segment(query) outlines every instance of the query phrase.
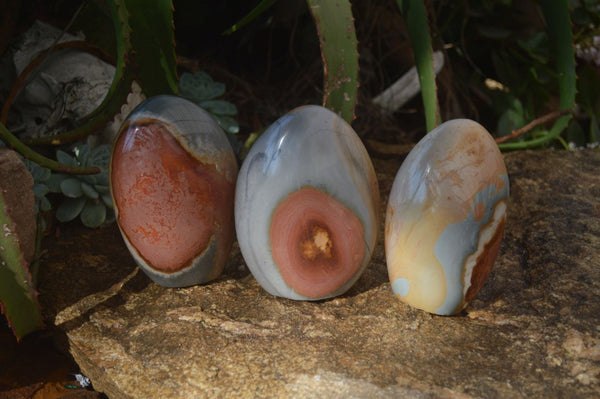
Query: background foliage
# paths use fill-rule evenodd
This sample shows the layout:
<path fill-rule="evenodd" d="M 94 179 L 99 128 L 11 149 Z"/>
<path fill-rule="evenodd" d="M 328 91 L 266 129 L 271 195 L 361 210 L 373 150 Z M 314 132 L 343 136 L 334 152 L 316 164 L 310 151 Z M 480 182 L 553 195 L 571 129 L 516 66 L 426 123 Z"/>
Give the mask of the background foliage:
<path fill-rule="evenodd" d="M 0 140 L 23 154 L 35 180 L 36 210 L 46 215 L 54 209 L 58 220 L 65 222 L 78 218 L 88 227 L 97 227 L 112 219 L 107 177 L 108 147 L 88 148 L 83 140 L 101 130 L 120 110 L 136 80 L 147 97 L 161 93 L 179 93 L 206 108 L 232 137 L 234 147 L 246 150 L 264 127 L 292 108 L 309 103 L 321 103 L 342 115 L 366 141 L 393 144 L 413 143 L 442 121 L 463 116 L 478 120 L 492 132 L 503 149 L 592 146 L 599 141 L 600 87 L 600 7 L 596 0 L 435 0 L 335 0 L 210 0 L 199 2 L 188 0 L 156 0 L 150 5 L 142 0 L 68 0 L 52 6 L 41 0 L 28 0 L 5 6 L 0 34 L 0 53 L 10 48 L 11 41 L 38 17 L 67 30 L 85 32 L 87 46 L 100 49 L 112 58 L 116 71 L 108 93 L 99 107 L 77 123 L 71 131 L 26 142 L 13 134 L 7 122 L 10 106 L 28 76 L 21 76 L 10 90 L 0 91 L 3 105 Z M 385 114 L 370 101 L 416 64 L 423 93 L 394 114 Z M 4 279 L 5 286 L 0 287 L 0 300 L 8 309 L 33 291 L 17 283 L 18 275 L 30 275 L 13 242 L 11 256 L 3 254 L 17 277 Z M 40 324 L 38 309 L 30 317 L 10 318 L 19 338 Z M 432 50 L 443 51 L 446 64 L 437 78 L 433 75 Z M 37 63 L 26 72 L 35 75 Z M 43 62 L 43 53 L 36 62 Z"/>

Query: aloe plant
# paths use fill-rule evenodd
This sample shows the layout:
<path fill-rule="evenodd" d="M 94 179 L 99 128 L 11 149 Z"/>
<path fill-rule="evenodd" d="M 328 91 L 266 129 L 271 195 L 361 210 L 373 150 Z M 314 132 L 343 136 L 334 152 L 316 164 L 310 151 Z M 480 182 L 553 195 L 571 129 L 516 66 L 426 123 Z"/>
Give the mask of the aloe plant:
<path fill-rule="evenodd" d="M 42 316 L 37 298 L 37 293 L 33 285 L 27 262 L 24 258 L 10 213 L 5 203 L 3 194 L 0 189 L 0 310 L 6 317 L 16 337 L 20 339 L 29 333 L 43 326 Z"/>
<path fill-rule="evenodd" d="M 437 90 L 433 62 L 433 52 L 431 42 L 431 38 L 424 0 L 396 0 L 406 22 L 410 41 L 413 49 L 421 90 L 425 113 L 426 125 L 427 131 L 430 131 L 438 125 L 441 121 L 437 97 Z"/>
<path fill-rule="evenodd" d="M 358 78 L 359 65 L 358 60 L 357 41 L 351 4 L 348 0 L 306 0 L 315 22 L 321 48 L 321 55 L 323 62 L 324 82 L 323 105 L 341 115 L 349 124 L 355 117 L 355 109 L 357 102 L 357 93 L 359 85 Z M 239 21 L 224 32 L 224 34 L 230 34 L 237 31 L 271 7 L 278 0 L 262 0 L 258 5 Z"/>
<path fill-rule="evenodd" d="M 349 123 L 354 119 L 357 100 L 358 83 L 358 71 L 359 67 L 358 60 L 357 41 L 351 5 L 348 0 L 308 0 L 309 7 L 315 21 L 320 42 L 324 73 L 324 93 L 323 102 L 324 106 L 338 113 Z"/>

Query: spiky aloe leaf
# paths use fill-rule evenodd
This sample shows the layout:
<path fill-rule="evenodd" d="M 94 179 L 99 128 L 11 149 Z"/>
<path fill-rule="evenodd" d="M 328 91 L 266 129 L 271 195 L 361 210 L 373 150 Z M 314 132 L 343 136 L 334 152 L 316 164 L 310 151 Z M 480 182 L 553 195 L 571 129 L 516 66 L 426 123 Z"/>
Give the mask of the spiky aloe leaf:
<path fill-rule="evenodd" d="M 277 0 L 262 0 L 259 4 L 240 20 L 225 31 L 224 30 L 223 34 L 227 35 L 235 32 L 241 28 L 246 25 L 259 16 L 271 7 Z"/>
<path fill-rule="evenodd" d="M 407 26 L 409 38 L 412 46 L 420 84 L 425 114 L 427 131 L 430 131 L 438 125 L 441 121 L 438 104 L 437 93 L 433 63 L 433 54 L 429 27 L 424 0 L 396 0 L 405 20 Z"/>
<path fill-rule="evenodd" d="M 354 110 L 357 102 L 358 80 L 358 59 L 357 42 L 351 6 L 349 0 L 307 0 L 316 25 L 321 47 L 324 71 L 324 95 L 323 102 L 324 106 L 341 115 L 349 124 L 355 117 Z"/>
<path fill-rule="evenodd" d="M 551 53 L 555 61 L 557 71 L 559 75 L 560 109 L 565 110 L 571 109 L 575 106 L 576 84 L 575 59 L 574 60 L 572 25 L 570 19 L 569 4 L 569 0 L 542 0 L 540 3 L 548 26 L 547 30 L 551 48 Z"/>
<path fill-rule="evenodd" d="M 0 190 L 0 309 L 6 316 L 16 337 L 20 339 L 29 333 L 43 327 L 43 323 L 39 304 L 37 298 L 37 294 L 33 286 L 27 263 L 20 248 L 19 240 L 15 232 L 15 226 L 8 213 L 2 192 Z"/>
<path fill-rule="evenodd" d="M 129 14 L 129 21 L 132 31 L 132 44 L 135 51 L 136 73 L 141 82 L 142 90 L 148 97 L 159 94 L 172 93 L 177 93 L 177 80 L 173 18 L 173 6 L 171 0 L 153 0 L 150 6 L 147 0 L 124 0 Z"/>

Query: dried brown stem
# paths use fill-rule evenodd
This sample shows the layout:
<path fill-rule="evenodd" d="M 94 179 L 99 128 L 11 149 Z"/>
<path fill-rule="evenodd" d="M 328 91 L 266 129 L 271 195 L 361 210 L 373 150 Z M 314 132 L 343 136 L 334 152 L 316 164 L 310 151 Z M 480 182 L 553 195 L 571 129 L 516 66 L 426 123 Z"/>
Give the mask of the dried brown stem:
<path fill-rule="evenodd" d="M 532 121 L 521 128 L 513 131 L 508 135 L 496 138 L 495 140 L 497 144 L 503 143 L 510 140 L 514 139 L 530 131 L 534 128 L 540 125 L 544 124 L 557 118 L 564 115 L 568 114 L 572 112 L 571 110 L 556 110 Z"/>

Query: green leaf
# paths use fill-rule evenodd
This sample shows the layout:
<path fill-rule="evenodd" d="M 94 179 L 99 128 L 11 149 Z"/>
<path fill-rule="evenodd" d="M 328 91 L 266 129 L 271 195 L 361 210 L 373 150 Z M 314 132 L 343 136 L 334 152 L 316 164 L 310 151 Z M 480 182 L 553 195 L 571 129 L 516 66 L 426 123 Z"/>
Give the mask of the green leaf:
<path fill-rule="evenodd" d="M 505 136 L 511 134 L 513 131 L 518 129 L 525 125 L 525 120 L 523 114 L 514 109 L 509 108 L 504 111 L 501 115 L 498 121 L 498 126 L 497 128 L 499 136 Z"/>
<path fill-rule="evenodd" d="M 224 30 L 223 34 L 228 35 L 235 32 L 241 28 L 246 25 L 259 16 L 271 7 L 277 0 L 262 0 L 259 4 L 246 15 L 242 19 L 225 31 Z"/>
<path fill-rule="evenodd" d="M 517 142 L 509 142 L 498 144 L 498 147 L 502 150 L 516 150 L 532 148 L 545 144 L 557 138 L 561 133 L 568 125 L 573 115 L 569 114 L 559 117 L 555 122 L 552 128 L 545 134 L 539 137 L 534 138 L 530 140 Z"/>
<path fill-rule="evenodd" d="M 45 167 L 42 167 L 36 163 L 27 159 L 22 159 L 32 176 L 35 182 L 41 183 L 47 180 L 51 175 L 51 170 Z"/>
<path fill-rule="evenodd" d="M 209 112 L 213 114 L 220 115 L 225 115 L 232 116 L 237 114 L 237 109 L 235 105 L 227 101 L 223 100 L 206 100 L 208 101 L 203 101 L 197 104 Z"/>
<path fill-rule="evenodd" d="M 438 104 L 434 69 L 433 66 L 433 53 L 429 28 L 424 1 L 422 0 L 397 0 L 398 5 L 404 17 L 408 30 L 408 34 L 413 50 L 421 88 L 421 93 L 424 106 L 427 130 L 430 131 L 438 125 L 441 121 Z"/>
<path fill-rule="evenodd" d="M 98 193 L 103 194 L 110 194 L 110 187 L 107 185 L 94 185 L 94 188 Z"/>
<path fill-rule="evenodd" d="M 62 163 L 66 165 L 75 165 L 75 161 L 73 157 L 67 153 L 61 150 L 57 150 L 57 151 L 56 155 L 58 162 Z"/>
<path fill-rule="evenodd" d="M 77 198 L 66 198 L 59 206 L 56 212 L 56 218 L 61 222 L 68 222 L 76 218 L 81 212 L 87 200 L 84 196 Z"/>
<path fill-rule="evenodd" d="M 88 145 L 86 144 L 82 144 L 84 145 L 79 146 L 74 149 L 75 156 L 77 161 L 81 165 L 89 166 L 90 165 L 88 160 L 91 153 L 91 152 Z"/>
<path fill-rule="evenodd" d="M 565 110 L 571 109 L 575 106 L 576 86 L 576 82 L 575 61 L 573 49 L 573 39 L 568 0 L 541 0 L 540 2 L 548 27 L 548 35 L 550 42 L 550 51 L 555 61 L 557 71 L 559 75 L 558 79 L 560 96 L 560 109 Z"/>
<path fill-rule="evenodd" d="M 79 174 L 78 179 L 88 184 L 93 185 L 97 184 L 98 181 L 102 172 L 101 173 L 93 175 L 80 175 Z"/>
<path fill-rule="evenodd" d="M 103 224 L 106 219 L 106 208 L 103 202 L 97 201 L 87 201 L 81 212 L 80 218 L 82 223 L 87 227 L 92 228 L 98 227 Z"/>
<path fill-rule="evenodd" d="M 323 102 L 324 106 L 337 113 L 350 124 L 355 116 L 354 112 L 357 101 L 358 81 L 358 71 L 359 67 L 356 35 L 351 6 L 349 0 L 307 0 L 316 25 L 320 43 L 324 72 L 324 95 Z"/>
<path fill-rule="evenodd" d="M 49 200 L 45 197 L 41 197 L 40 200 L 39 207 L 41 211 L 46 212 L 50 210 L 51 208 L 51 204 Z"/>
<path fill-rule="evenodd" d="M 33 187 L 33 192 L 36 198 L 41 198 L 43 197 L 50 192 L 49 188 L 44 184 L 35 183 Z"/>
<path fill-rule="evenodd" d="M 203 101 L 210 100 L 225 94 L 225 84 L 218 82 L 214 82 L 212 78 L 202 70 L 194 74 L 183 73 L 179 82 L 179 89 L 182 96 L 194 102 L 199 103 Z"/>
<path fill-rule="evenodd" d="M 527 40 L 517 39 L 517 44 L 524 50 L 528 53 L 530 57 L 543 64 L 547 63 L 548 59 L 548 35 L 544 32 L 538 32 L 534 34 Z"/>
<path fill-rule="evenodd" d="M 60 183 L 60 187 L 62 192 L 66 197 L 73 198 L 77 198 L 83 196 L 82 186 L 81 188 L 82 183 L 79 179 L 75 178 L 67 178 Z"/>
<path fill-rule="evenodd" d="M 81 189 L 84 195 L 91 199 L 98 199 L 99 197 L 99 193 L 90 185 L 84 182 L 81 182 Z"/>
<path fill-rule="evenodd" d="M 145 0 L 124 0 L 125 4 L 129 13 L 129 22 L 132 34 L 132 45 L 135 52 L 135 61 L 137 65 L 137 76 L 141 82 L 142 90 L 148 97 L 160 94 L 171 93 L 177 93 L 177 78 L 173 21 L 173 6 L 171 0 L 155 0 L 150 4 Z"/>
<path fill-rule="evenodd" d="M 43 323 L 36 290 L 34 289 L 28 265 L 23 256 L 18 239 L 15 232 L 15 226 L 8 213 L 1 190 L 0 193 L 0 310 L 5 314 L 16 337 L 20 339 L 29 333 L 43 327 Z"/>
<path fill-rule="evenodd" d="M 69 178 L 69 175 L 60 173 L 55 173 L 50 176 L 45 183 L 48 187 L 50 191 L 54 193 L 58 193 L 62 192 L 60 186 L 63 180 Z"/>
<path fill-rule="evenodd" d="M 237 134 L 239 131 L 239 126 L 236 120 L 229 116 L 212 115 L 219 124 L 223 130 L 224 130 L 229 133 L 233 134 Z"/>
<path fill-rule="evenodd" d="M 88 161 L 89 163 L 85 166 L 96 166 L 106 171 L 109 167 L 111 154 L 111 147 L 108 145 L 101 145 L 92 150 L 89 156 Z"/>
<path fill-rule="evenodd" d="M 109 209 L 113 209 L 114 208 L 113 205 L 112 198 L 110 194 L 111 193 L 103 193 L 102 195 L 101 193 L 101 198 L 104 203 Z"/>

